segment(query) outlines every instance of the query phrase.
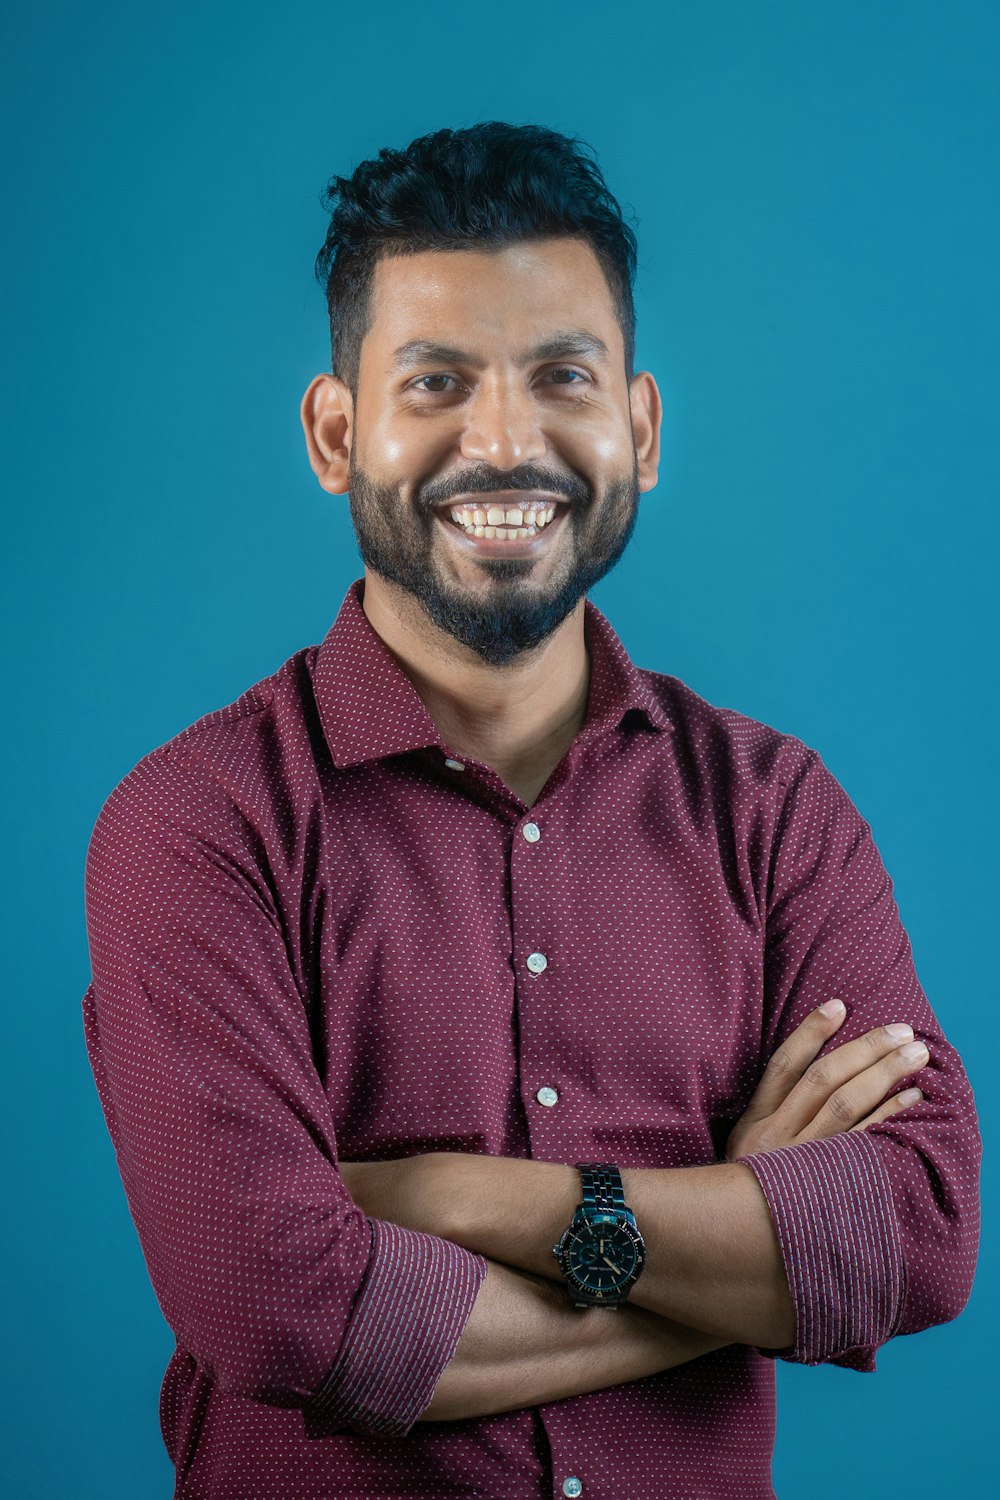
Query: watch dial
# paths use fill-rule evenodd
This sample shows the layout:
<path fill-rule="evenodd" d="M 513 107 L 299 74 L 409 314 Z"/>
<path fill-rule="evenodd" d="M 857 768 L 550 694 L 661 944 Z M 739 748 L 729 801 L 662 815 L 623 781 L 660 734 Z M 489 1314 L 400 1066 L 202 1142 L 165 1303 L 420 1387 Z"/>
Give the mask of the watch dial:
<path fill-rule="evenodd" d="M 638 1264 L 637 1247 L 616 1223 L 582 1225 L 574 1232 L 567 1246 L 567 1261 L 573 1275 L 582 1286 L 595 1295 L 616 1291 L 631 1277 Z"/>

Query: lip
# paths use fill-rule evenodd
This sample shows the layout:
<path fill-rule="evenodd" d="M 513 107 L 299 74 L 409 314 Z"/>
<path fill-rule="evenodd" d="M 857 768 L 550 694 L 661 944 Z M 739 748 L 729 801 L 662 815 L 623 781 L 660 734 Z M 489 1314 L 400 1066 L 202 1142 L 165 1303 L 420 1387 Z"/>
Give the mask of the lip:
<path fill-rule="evenodd" d="M 483 557 L 530 557 L 543 551 L 549 544 L 549 533 L 560 530 L 569 512 L 569 502 L 550 495 L 535 492 L 506 492 L 493 492 L 485 497 L 471 496 L 467 499 L 452 497 L 446 504 L 435 509 L 437 517 L 455 544 L 472 555 Z M 556 513 L 552 520 L 534 536 L 510 540 L 501 540 L 470 535 L 452 521 L 448 512 L 452 506 L 471 503 L 499 504 L 501 497 L 512 493 L 518 494 L 522 498 L 551 500 L 556 506 Z M 506 501 L 506 508 L 515 503 L 516 501 Z"/>

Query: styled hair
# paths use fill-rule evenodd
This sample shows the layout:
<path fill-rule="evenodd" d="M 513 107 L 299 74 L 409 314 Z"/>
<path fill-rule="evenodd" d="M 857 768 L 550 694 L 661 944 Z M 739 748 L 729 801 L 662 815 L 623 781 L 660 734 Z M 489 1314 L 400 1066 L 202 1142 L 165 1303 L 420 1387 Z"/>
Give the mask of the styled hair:
<path fill-rule="evenodd" d="M 331 216 L 324 244 L 315 261 L 315 275 L 325 290 L 330 327 L 331 370 L 356 396 L 362 342 L 371 325 L 374 270 L 379 259 L 431 250 L 483 249 L 563 234 L 588 242 L 602 267 L 623 335 L 627 380 L 634 376 L 635 322 L 633 295 L 637 253 L 636 237 L 607 187 L 591 148 L 581 141 L 540 126 L 489 121 L 461 129 L 442 129 L 418 138 L 403 150 L 382 148 L 376 158 L 361 162 L 349 178 L 333 176 L 320 199 Z"/>

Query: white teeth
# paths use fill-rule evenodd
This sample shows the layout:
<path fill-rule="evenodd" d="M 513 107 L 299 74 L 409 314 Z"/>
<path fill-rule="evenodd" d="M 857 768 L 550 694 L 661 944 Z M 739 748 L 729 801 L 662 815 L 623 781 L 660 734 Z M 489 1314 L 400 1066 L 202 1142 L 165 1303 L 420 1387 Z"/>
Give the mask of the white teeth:
<path fill-rule="evenodd" d="M 451 520 L 465 530 L 467 534 L 489 538 L 512 539 L 519 536 L 533 536 L 544 526 L 550 523 L 556 514 L 556 506 L 550 502 L 531 501 L 524 505 L 507 508 L 492 506 L 485 508 L 468 505 L 461 505 L 450 508 L 449 513 Z"/>
<path fill-rule="evenodd" d="M 492 505 L 484 510 L 478 505 L 453 505 L 448 513 L 453 521 L 471 534 L 480 535 L 481 526 L 491 527 L 501 526 L 507 531 L 519 531 L 525 524 L 531 526 L 532 534 L 547 525 L 555 517 L 556 507 L 549 501 L 534 500 L 525 505 L 511 505 L 510 510 L 506 510 L 500 505 Z"/>

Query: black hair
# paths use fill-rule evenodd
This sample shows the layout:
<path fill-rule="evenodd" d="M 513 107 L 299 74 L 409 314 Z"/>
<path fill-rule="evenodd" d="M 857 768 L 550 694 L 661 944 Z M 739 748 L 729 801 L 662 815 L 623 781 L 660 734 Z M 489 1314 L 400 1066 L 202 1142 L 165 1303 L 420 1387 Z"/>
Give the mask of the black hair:
<path fill-rule="evenodd" d="M 491 121 L 460 129 L 442 129 L 416 139 L 403 150 L 381 148 L 377 157 L 360 163 L 349 178 L 333 176 L 320 200 L 331 216 L 325 242 L 315 261 L 315 276 L 325 290 L 330 324 L 331 370 L 356 395 L 362 341 L 371 324 L 374 269 L 379 259 L 432 249 L 455 250 L 494 247 L 557 235 L 573 236 L 590 244 L 603 270 L 622 331 L 627 380 L 633 377 L 635 338 L 634 285 L 638 244 L 586 143 L 544 127 Z"/>

